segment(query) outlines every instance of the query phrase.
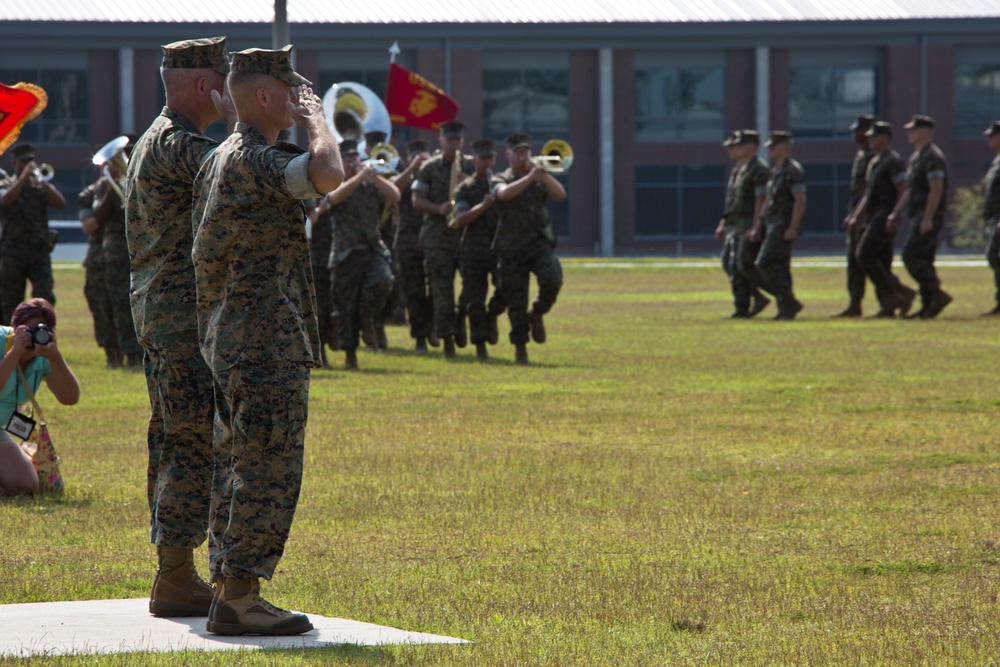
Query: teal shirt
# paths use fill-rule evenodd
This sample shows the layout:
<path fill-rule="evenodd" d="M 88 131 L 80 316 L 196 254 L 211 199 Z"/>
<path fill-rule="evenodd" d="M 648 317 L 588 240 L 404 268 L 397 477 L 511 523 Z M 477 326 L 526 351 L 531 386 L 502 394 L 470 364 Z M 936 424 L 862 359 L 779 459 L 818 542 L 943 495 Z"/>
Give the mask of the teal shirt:
<path fill-rule="evenodd" d="M 0 391 L 0 429 L 5 427 L 18 406 L 30 403 L 28 395 L 16 369 Z M 37 355 L 24 371 L 25 377 L 29 383 L 33 392 L 37 393 L 44 377 L 52 370 L 49 360 Z M 13 331 L 11 327 L 0 326 L 0 336 L 5 337 Z M 0 358 L 6 355 L 4 344 L 0 348 Z"/>

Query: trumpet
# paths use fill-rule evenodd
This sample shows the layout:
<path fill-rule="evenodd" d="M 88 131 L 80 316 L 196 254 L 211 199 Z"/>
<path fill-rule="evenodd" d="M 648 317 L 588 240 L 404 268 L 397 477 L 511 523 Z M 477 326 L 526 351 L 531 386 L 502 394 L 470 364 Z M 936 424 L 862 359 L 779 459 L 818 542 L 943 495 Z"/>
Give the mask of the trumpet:
<path fill-rule="evenodd" d="M 54 178 L 55 172 L 54 168 L 49 163 L 43 163 L 33 170 L 31 178 L 36 184 L 40 182 L 49 182 Z"/>
<path fill-rule="evenodd" d="M 124 150 L 129 141 L 128 136 L 120 136 L 105 144 L 94 156 L 92 160 L 93 164 L 102 168 L 102 172 L 111 187 L 119 198 L 120 204 L 124 208 L 126 204 L 124 179 L 128 163 Z M 114 178 L 109 168 L 109 164 L 113 164 L 118 168 L 120 175 L 118 179 Z"/>
<path fill-rule="evenodd" d="M 540 155 L 531 157 L 530 161 L 540 166 L 550 173 L 565 173 L 569 171 L 573 161 L 573 152 L 569 143 L 562 140 L 554 139 L 547 142 L 543 147 Z"/>

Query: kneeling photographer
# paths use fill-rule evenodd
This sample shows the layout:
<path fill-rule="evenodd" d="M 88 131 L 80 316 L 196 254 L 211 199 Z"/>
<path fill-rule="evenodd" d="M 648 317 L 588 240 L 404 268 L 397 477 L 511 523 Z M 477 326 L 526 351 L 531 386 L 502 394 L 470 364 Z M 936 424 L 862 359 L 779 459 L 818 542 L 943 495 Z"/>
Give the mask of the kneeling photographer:
<path fill-rule="evenodd" d="M 31 457 L 24 450 L 15 437 L 25 440 L 40 427 L 36 424 L 37 414 L 31 416 L 25 415 L 22 406 L 32 404 L 32 397 L 44 379 L 47 387 L 62 405 L 75 405 L 80 398 L 80 388 L 77 380 L 58 348 L 56 340 L 56 315 L 52 305 L 44 299 L 34 298 L 19 304 L 12 314 L 11 327 L 0 326 L 0 333 L 6 341 L 0 361 L 0 494 L 35 493 L 39 488 L 39 477 Z"/>

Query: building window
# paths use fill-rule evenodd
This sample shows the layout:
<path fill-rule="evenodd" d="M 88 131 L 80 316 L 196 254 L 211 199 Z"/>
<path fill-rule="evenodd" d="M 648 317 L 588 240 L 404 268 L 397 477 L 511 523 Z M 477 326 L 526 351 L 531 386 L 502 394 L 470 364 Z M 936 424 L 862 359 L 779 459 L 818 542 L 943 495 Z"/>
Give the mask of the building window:
<path fill-rule="evenodd" d="M 86 70 L 64 69 L 20 69 L 0 69 L 0 80 L 12 85 L 21 82 L 33 83 L 45 90 L 48 100 L 45 110 L 35 119 L 23 126 L 18 140 L 40 144 L 76 145 L 88 143 L 89 124 L 88 79 Z"/>
<path fill-rule="evenodd" d="M 634 138 L 637 143 L 716 142 L 725 136 L 725 72 L 722 53 L 698 54 L 694 53 L 644 52 L 635 53 L 633 94 L 634 98 Z"/>
<path fill-rule="evenodd" d="M 954 72 L 954 127 L 957 135 L 966 137 L 979 136 L 990 122 L 1000 117 L 1000 50 L 994 49 L 956 49 Z"/>
<path fill-rule="evenodd" d="M 725 192 L 726 170 L 725 165 L 648 165 L 635 167 L 636 224 L 635 233 L 637 238 L 656 238 L 668 240 L 679 237 L 704 237 L 713 235 L 723 210 Z"/>
<path fill-rule="evenodd" d="M 803 233 L 818 235 L 831 235 L 842 236 L 844 232 L 842 225 L 849 212 L 851 172 L 851 163 L 812 163 L 802 165 L 806 175 L 807 195 L 807 205 L 802 227 Z"/>
<path fill-rule="evenodd" d="M 552 138 L 568 139 L 569 133 L 569 61 L 567 52 L 522 51 L 483 52 L 483 123 L 486 136 L 501 139 L 514 132 L 526 132 L 542 142 Z"/>
<path fill-rule="evenodd" d="M 799 137 L 830 138 L 848 136 L 850 126 L 858 116 L 864 114 L 879 115 L 879 52 L 873 49 L 859 49 L 851 51 L 792 50 L 790 54 L 789 113 L 790 130 Z"/>

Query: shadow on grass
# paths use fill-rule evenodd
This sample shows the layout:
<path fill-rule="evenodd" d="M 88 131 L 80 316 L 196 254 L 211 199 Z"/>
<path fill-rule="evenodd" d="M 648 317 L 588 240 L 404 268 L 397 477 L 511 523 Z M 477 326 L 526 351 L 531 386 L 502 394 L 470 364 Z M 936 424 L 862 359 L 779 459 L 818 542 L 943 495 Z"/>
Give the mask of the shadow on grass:
<path fill-rule="evenodd" d="M 32 495 L 21 494 L 0 496 L 0 504 L 14 506 L 30 507 L 36 510 L 53 509 L 60 507 L 77 508 L 88 507 L 93 504 L 91 498 L 68 498 L 62 493 L 40 493 Z"/>

